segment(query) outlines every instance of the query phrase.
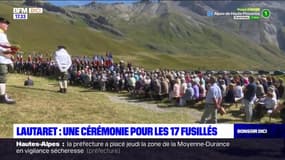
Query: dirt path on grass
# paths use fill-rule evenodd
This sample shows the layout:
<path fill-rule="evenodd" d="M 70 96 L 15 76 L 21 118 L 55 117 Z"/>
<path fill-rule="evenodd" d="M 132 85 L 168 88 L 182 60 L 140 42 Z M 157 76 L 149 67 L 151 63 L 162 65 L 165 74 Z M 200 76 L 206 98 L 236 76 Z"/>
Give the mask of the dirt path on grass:
<path fill-rule="evenodd" d="M 158 105 L 158 104 L 153 103 L 149 102 L 136 99 L 129 99 L 128 97 L 124 96 L 109 94 L 106 95 L 112 102 L 117 103 L 121 103 L 125 104 L 130 105 L 141 107 L 145 109 L 150 110 L 157 112 L 168 112 L 171 111 L 164 108 L 160 108 Z"/>
<path fill-rule="evenodd" d="M 110 100 L 112 102 L 116 103 L 120 103 L 128 105 L 131 105 L 144 108 L 144 109 L 149 110 L 156 112 L 184 112 L 186 111 L 183 109 L 181 109 L 186 107 L 181 107 L 168 106 L 168 104 L 156 104 L 155 102 L 147 101 L 136 99 L 130 99 L 129 97 L 125 96 L 118 95 L 112 94 L 105 94 Z M 196 109 L 187 107 L 188 112 L 185 113 L 188 114 L 193 118 L 199 120 L 202 114 L 203 113 Z"/>

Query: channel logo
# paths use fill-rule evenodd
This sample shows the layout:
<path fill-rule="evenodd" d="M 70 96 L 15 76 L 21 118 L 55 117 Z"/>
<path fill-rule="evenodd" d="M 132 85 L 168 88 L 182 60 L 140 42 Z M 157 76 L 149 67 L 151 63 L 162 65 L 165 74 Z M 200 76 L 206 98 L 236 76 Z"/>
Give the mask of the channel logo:
<path fill-rule="evenodd" d="M 43 12 L 43 8 L 38 8 L 34 7 L 32 8 L 13 8 L 13 19 L 16 20 L 24 20 L 28 19 L 28 14 L 42 14 Z"/>

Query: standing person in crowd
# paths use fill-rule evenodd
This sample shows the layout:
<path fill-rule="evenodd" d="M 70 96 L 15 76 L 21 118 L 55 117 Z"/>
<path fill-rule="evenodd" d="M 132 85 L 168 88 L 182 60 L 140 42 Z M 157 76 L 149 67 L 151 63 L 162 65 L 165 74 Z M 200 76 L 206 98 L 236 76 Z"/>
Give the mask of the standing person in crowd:
<path fill-rule="evenodd" d="M 226 94 L 224 98 L 224 102 L 226 103 L 230 103 L 231 104 L 235 103 L 234 88 L 234 84 L 230 83 L 232 84 L 229 84 L 229 86 L 227 90 Z"/>
<path fill-rule="evenodd" d="M 235 102 L 241 101 L 242 98 L 243 100 L 244 95 L 242 86 L 241 85 L 240 81 L 237 81 L 236 84 L 236 86 L 234 90 L 235 90 Z"/>
<path fill-rule="evenodd" d="M 283 80 L 281 79 L 280 78 L 277 82 L 277 86 L 276 84 L 279 94 L 279 98 L 282 98 L 284 93 L 284 91 Z"/>
<path fill-rule="evenodd" d="M 258 79 L 257 81 L 256 79 L 256 86 L 257 88 L 256 93 L 256 97 L 259 99 L 265 96 L 265 94 L 263 86 Z"/>
<path fill-rule="evenodd" d="M 6 83 L 7 79 L 6 78 L 8 71 L 8 66 L 6 65 L 13 65 L 13 62 L 11 61 L 12 53 L 11 46 L 7 38 L 7 36 L 5 33 L 8 29 L 9 21 L 4 18 L 0 17 L 0 103 L 13 104 L 17 103 L 16 102 L 16 101 L 8 97 L 8 96 L 6 93 Z"/>
<path fill-rule="evenodd" d="M 248 77 L 243 77 L 243 82 L 244 86 L 246 86 L 250 83 Z"/>
<path fill-rule="evenodd" d="M 217 80 L 216 78 L 212 76 L 210 79 L 210 83 L 211 85 L 207 93 L 205 103 L 205 109 L 203 114 L 201 118 L 201 123 L 206 123 L 209 116 L 211 116 L 211 122 L 213 123 L 217 123 L 217 111 L 221 109 L 222 95 L 220 87 L 217 84 Z"/>
<path fill-rule="evenodd" d="M 60 88 L 59 92 L 62 93 L 66 93 L 67 91 L 67 82 L 68 74 L 67 72 L 70 67 L 72 63 L 71 58 L 69 54 L 64 46 L 58 46 L 56 51 L 55 52 L 54 57 L 56 64 L 59 69 L 60 73 L 59 74 L 58 81 L 59 79 L 59 88 Z"/>
<path fill-rule="evenodd" d="M 267 81 L 267 85 L 269 86 L 273 85 L 272 77 L 270 76 L 268 76 L 266 77 Z M 267 92 L 266 91 L 266 93 L 267 93 Z"/>
<path fill-rule="evenodd" d="M 268 80 L 264 77 L 263 77 L 260 82 L 261 82 L 262 85 L 264 90 L 264 93 L 267 93 L 268 91 L 268 86 L 269 88 L 267 81 Z"/>
<path fill-rule="evenodd" d="M 253 105 L 256 98 L 256 91 L 257 89 L 254 78 L 255 77 L 249 76 L 249 83 L 246 87 L 245 90 L 244 99 L 245 111 L 245 115 L 246 115 L 245 119 L 247 122 L 251 122 L 252 121 L 253 109 Z"/>
<path fill-rule="evenodd" d="M 219 82 L 220 83 L 219 86 L 220 87 L 222 92 L 222 96 L 225 97 L 227 93 L 227 87 L 225 83 L 225 80 L 224 79 L 220 79 Z"/>

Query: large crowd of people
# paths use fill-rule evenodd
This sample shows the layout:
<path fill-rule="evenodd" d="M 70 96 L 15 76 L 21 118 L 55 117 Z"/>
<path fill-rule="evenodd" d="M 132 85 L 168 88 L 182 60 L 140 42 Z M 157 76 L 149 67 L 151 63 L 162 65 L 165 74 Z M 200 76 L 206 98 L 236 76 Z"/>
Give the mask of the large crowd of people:
<path fill-rule="evenodd" d="M 245 121 L 252 121 L 255 114 L 257 118 L 260 118 L 264 109 L 273 109 L 277 107 L 278 100 L 284 95 L 284 88 L 282 79 L 278 79 L 269 75 L 258 75 L 254 77 L 249 75 L 231 74 L 222 74 L 214 75 L 198 72 L 170 70 L 166 69 L 160 69 L 148 71 L 141 67 L 134 66 L 130 63 L 125 63 L 124 61 L 114 62 L 112 53 L 108 53 L 104 56 L 96 55 L 92 57 L 84 56 L 77 56 L 72 57 L 72 64 L 68 71 L 68 80 L 71 85 L 80 85 L 93 88 L 102 91 L 110 91 L 119 92 L 126 91 L 130 93 L 130 96 L 155 99 L 159 100 L 168 98 L 172 104 L 179 106 L 184 106 L 190 103 L 193 104 L 205 99 L 209 88 L 211 84 L 210 80 L 212 76 L 216 76 L 216 82 L 220 89 L 223 98 L 222 102 L 232 104 L 237 103 L 241 103 L 245 106 L 243 109 L 246 115 Z M 18 55 L 13 59 L 14 65 L 14 70 L 19 73 L 25 73 L 29 75 L 48 76 L 55 76 L 58 71 L 52 58 L 45 58 L 41 55 L 37 56 L 29 56 L 25 61 L 22 55 Z M 255 111 L 253 104 L 258 104 Z"/>

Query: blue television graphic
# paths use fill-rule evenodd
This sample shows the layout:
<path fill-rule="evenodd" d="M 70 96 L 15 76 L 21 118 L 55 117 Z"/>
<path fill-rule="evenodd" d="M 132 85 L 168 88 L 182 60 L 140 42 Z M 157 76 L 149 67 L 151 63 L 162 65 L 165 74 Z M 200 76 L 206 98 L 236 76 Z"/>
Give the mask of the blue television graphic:
<path fill-rule="evenodd" d="M 209 17 L 214 16 L 214 12 L 212 11 L 207 11 L 207 16 Z"/>

